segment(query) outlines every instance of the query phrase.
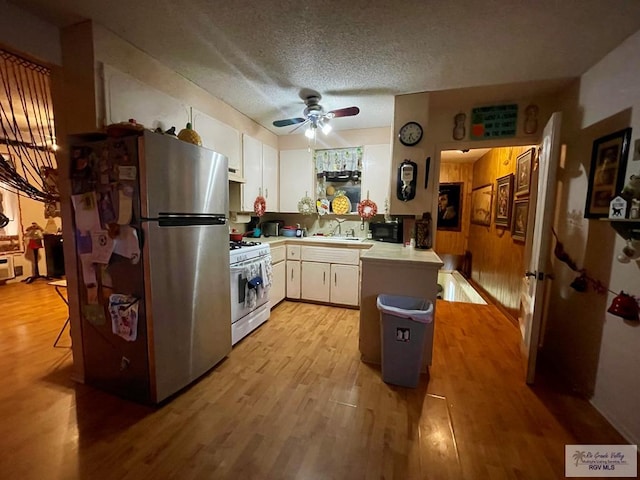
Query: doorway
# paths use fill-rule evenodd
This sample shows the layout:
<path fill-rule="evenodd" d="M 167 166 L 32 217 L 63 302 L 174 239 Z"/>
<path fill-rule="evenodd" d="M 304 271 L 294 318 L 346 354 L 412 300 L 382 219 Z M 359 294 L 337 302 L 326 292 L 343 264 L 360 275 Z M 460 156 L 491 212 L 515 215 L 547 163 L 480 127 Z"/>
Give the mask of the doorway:
<path fill-rule="evenodd" d="M 520 233 L 521 225 L 515 229 L 514 216 L 516 212 L 528 207 L 528 192 L 520 182 L 520 190 L 516 193 L 516 178 L 519 162 L 523 166 L 535 145 L 524 145 L 462 150 L 441 150 L 439 181 L 439 212 L 435 238 L 435 250 L 444 262 L 443 272 L 450 273 L 457 272 L 456 277 L 462 277 L 486 299 L 495 304 L 511 317 L 512 321 L 517 324 L 521 280 L 523 270 L 525 238 Z M 458 222 L 442 221 L 443 212 L 452 207 L 458 211 Z M 534 160 L 531 154 L 527 160 Z M 526 174 L 530 174 L 530 167 Z"/>

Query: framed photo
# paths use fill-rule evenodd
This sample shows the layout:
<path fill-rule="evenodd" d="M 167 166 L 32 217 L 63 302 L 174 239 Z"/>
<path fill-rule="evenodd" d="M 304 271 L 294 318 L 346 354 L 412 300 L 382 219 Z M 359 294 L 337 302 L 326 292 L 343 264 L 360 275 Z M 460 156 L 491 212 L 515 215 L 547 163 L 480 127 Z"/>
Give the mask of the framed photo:
<path fill-rule="evenodd" d="M 493 184 L 488 184 L 472 190 L 471 223 L 487 226 L 490 226 L 491 222 L 491 212 L 492 204 Z"/>
<path fill-rule="evenodd" d="M 524 199 L 516 199 L 513 203 L 513 220 L 511 232 L 513 240 L 525 242 L 526 237 L 528 217 L 529 198 Z"/>
<path fill-rule="evenodd" d="M 438 204 L 437 225 L 437 230 L 442 230 L 461 231 L 462 200 L 462 192 L 463 182 L 456 182 L 454 183 L 440 183 L 439 188 Z"/>
<path fill-rule="evenodd" d="M 529 193 L 529 189 L 531 173 L 531 169 L 533 160 L 534 148 L 531 148 L 518 156 L 516 162 L 515 192 L 516 195 L 525 195 Z"/>
<path fill-rule="evenodd" d="M 626 168 L 631 134 L 631 128 L 627 128 L 597 139 L 593 143 L 584 218 L 601 218 L 608 217 L 610 201 L 621 192 L 624 185 Z"/>
<path fill-rule="evenodd" d="M 496 182 L 496 201 L 495 222 L 497 226 L 509 228 L 511 221 L 511 209 L 513 194 L 513 174 L 508 174 L 508 175 L 498 178 Z"/>

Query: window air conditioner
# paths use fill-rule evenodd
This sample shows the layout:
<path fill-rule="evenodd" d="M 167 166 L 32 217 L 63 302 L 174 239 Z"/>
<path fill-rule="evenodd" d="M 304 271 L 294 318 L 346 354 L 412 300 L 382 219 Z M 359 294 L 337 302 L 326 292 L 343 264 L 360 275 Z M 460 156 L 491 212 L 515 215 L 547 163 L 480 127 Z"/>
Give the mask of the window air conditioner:
<path fill-rule="evenodd" d="M 13 261 L 13 256 L 4 256 L 0 258 L 0 281 L 2 281 L 15 278 L 15 275 Z"/>

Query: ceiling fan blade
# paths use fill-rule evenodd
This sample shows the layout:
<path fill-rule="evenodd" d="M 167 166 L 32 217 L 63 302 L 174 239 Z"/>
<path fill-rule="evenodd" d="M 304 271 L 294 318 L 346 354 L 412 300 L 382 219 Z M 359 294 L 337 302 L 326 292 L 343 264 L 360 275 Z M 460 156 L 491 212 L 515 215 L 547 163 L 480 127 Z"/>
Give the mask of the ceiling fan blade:
<path fill-rule="evenodd" d="M 303 126 L 307 123 L 308 123 L 308 120 L 305 120 L 305 121 L 301 123 L 291 130 L 289 133 L 290 134 L 294 133 L 297 130 Z"/>
<path fill-rule="evenodd" d="M 304 118 L 296 117 L 298 118 L 293 118 L 274 121 L 273 124 L 274 126 L 279 127 L 287 126 L 305 122 L 307 120 Z"/>
<path fill-rule="evenodd" d="M 330 114 L 334 117 L 340 117 L 353 116 L 357 115 L 360 111 L 359 107 L 354 106 L 333 110 L 327 113 Z"/>

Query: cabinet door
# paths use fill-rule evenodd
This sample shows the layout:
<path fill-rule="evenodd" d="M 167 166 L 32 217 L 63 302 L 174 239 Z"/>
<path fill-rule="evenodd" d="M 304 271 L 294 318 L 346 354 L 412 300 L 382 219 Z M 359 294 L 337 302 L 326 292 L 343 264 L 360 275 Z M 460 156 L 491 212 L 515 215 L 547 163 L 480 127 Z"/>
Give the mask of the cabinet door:
<path fill-rule="evenodd" d="M 203 147 L 213 150 L 227 156 L 229 161 L 228 165 L 230 170 L 241 176 L 242 172 L 241 140 L 239 132 L 232 127 L 194 108 L 193 111 L 193 116 L 195 123 L 194 127 L 201 136 Z"/>
<path fill-rule="evenodd" d="M 262 194 L 262 143 L 258 140 L 243 133 L 243 173 L 245 181 L 241 188 L 241 210 L 246 212 L 253 211 L 253 205 L 257 196 Z"/>
<path fill-rule="evenodd" d="M 328 302 L 330 298 L 330 264 L 311 262 L 302 262 L 301 283 L 301 299 Z"/>
<path fill-rule="evenodd" d="M 384 213 L 385 200 L 389 199 L 390 191 L 390 178 L 395 178 L 391 173 L 391 166 L 392 162 L 391 147 L 388 143 L 379 145 L 365 145 L 363 151 L 363 168 L 361 189 L 361 199 L 367 198 L 367 191 L 369 194 L 369 199 L 375 202 L 378 208 L 378 213 Z"/>
<path fill-rule="evenodd" d="M 359 303 L 359 266 L 353 265 L 349 265 L 331 264 L 331 289 L 330 302 L 340 304 L 357 306 Z"/>
<path fill-rule="evenodd" d="M 301 288 L 300 279 L 300 261 L 296 261 L 286 260 L 286 298 L 299 299 L 300 297 Z"/>
<path fill-rule="evenodd" d="M 315 199 L 315 193 L 314 170 L 312 160 L 312 153 L 305 149 L 297 149 L 295 150 L 284 150 L 280 151 L 280 212 L 287 213 L 298 213 L 298 202 L 306 195 Z"/>
<path fill-rule="evenodd" d="M 272 308 L 285 298 L 286 284 L 286 263 L 284 260 L 272 265 L 272 284 L 269 293 L 269 302 L 270 308 Z"/>
<path fill-rule="evenodd" d="M 265 198 L 266 202 L 266 210 L 269 212 L 279 212 L 278 173 L 279 175 L 278 161 L 278 151 L 268 145 L 262 144 L 262 194 Z"/>

